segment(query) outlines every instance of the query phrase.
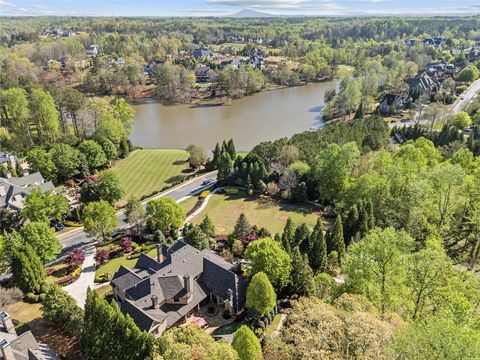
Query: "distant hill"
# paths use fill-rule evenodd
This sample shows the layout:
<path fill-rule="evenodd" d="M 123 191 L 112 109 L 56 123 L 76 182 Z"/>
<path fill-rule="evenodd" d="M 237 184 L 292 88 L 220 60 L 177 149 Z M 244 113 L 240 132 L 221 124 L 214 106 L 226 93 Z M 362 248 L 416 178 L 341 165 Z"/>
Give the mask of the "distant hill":
<path fill-rule="evenodd" d="M 248 9 L 243 9 L 231 15 L 230 16 L 230 17 L 237 18 L 261 18 L 272 17 L 276 17 L 277 15 L 267 13 L 259 12 L 254 10 Z"/>

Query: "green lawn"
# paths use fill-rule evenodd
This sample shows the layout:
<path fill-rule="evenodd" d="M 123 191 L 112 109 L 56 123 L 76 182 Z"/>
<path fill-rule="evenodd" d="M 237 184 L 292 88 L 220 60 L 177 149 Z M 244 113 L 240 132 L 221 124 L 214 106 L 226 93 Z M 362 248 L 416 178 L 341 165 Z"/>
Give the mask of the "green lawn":
<path fill-rule="evenodd" d="M 107 273 L 113 276 L 114 274 L 120 267 L 122 265 L 128 268 L 133 268 L 139 258 L 131 259 L 127 259 L 128 254 L 117 257 L 111 260 L 107 263 L 99 267 L 96 272 L 96 276 Z M 154 258 L 157 256 L 157 251 L 155 247 L 146 254 Z"/>
<path fill-rule="evenodd" d="M 265 201 L 254 197 L 246 197 L 243 192 L 235 195 L 219 194 L 213 195 L 209 200 L 205 209 L 191 221 L 195 224 L 200 223 L 207 213 L 214 223 L 216 227 L 217 234 L 228 234 L 233 230 L 236 220 L 243 211 L 252 225 L 256 225 L 260 227 L 266 227 L 272 234 L 283 231 L 286 221 L 290 216 L 296 225 L 304 223 L 311 225 L 315 224 L 319 215 L 317 208 L 307 204 L 295 204 L 280 202 Z M 192 198 L 180 203 L 187 211 L 191 209 L 195 203 L 196 198 Z"/>
<path fill-rule="evenodd" d="M 336 69 L 334 77 L 337 79 L 342 79 L 345 77 L 352 76 L 355 70 L 356 69 L 352 66 L 346 65 L 338 65 L 337 69 Z"/>
<path fill-rule="evenodd" d="M 168 149 L 144 149 L 134 151 L 127 157 L 114 166 L 113 171 L 119 176 L 121 185 L 125 192 L 123 200 L 127 200 L 131 196 L 140 197 L 160 190 L 166 185 L 175 181 L 178 176 L 182 176 L 188 169 L 188 153 L 182 150 Z"/>
<path fill-rule="evenodd" d="M 281 314 L 276 314 L 271 324 L 268 325 L 265 330 L 265 335 L 267 336 L 271 336 L 274 331 L 275 331 L 280 322 L 281 318 Z"/>

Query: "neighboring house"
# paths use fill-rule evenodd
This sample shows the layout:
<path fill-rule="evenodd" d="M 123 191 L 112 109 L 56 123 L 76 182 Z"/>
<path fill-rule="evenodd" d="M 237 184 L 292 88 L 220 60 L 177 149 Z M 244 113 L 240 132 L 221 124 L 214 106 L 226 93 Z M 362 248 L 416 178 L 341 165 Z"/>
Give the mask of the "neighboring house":
<path fill-rule="evenodd" d="M 207 66 L 203 65 L 199 65 L 195 67 L 194 71 L 197 83 L 206 83 L 211 81 L 214 80 L 216 73 Z"/>
<path fill-rule="evenodd" d="M 164 64 L 164 61 L 160 60 L 154 60 L 149 63 L 150 64 L 145 65 L 144 70 L 144 75 L 152 75 L 153 71 L 156 66 L 160 66 Z"/>
<path fill-rule="evenodd" d="M 472 47 L 472 48 L 466 51 L 466 56 L 468 60 L 472 62 L 480 60 L 480 48 L 476 48 Z"/>
<path fill-rule="evenodd" d="M 226 41 L 232 43 L 241 43 L 245 42 L 245 38 L 243 36 L 237 35 L 228 35 Z"/>
<path fill-rule="evenodd" d="M 417 42 L 417 40 L 413 39 L 409 39 L 406 41 L 406 45 L 412 47 L 410 46 L 415 46 Z"/>
<path fill-rule="evenodd" d="M 71 30 L 63 30 L 62 32 L 62 36 L 65 37 L 70 37 L 75 35 L 75 33 Z"/>
<path fill-rule="evenodd" d="M 13 322 L 8 313 L 1 311 L 0 314 L 0 360 L 60 360 L 60 357 L 55 353 L 46 345 L 37 342 L 32 333 L 28 331 L 20 335 L 17 335 Z"/>
<path fill-rule="evenodd" d="M 33 189 L 38 188 L 44 191 L 54 190 L 55 188 L 51 181 L 47 182 L 46 183 L 40 172 L 26 175 L 19 178 L 0 178 L 0 208 L 7 208 L 16 211 L 23 209 L 24 205 L 23 202 Z"/>
<path fill-rule="evenodd" d="M 434 77 L 438 79 L 443 79 L 448 75 L 454 75 L 456 71 L 456 68 L 454 64 L 449 63 L 445 61 L 441 61 L 443 62 L 430 63 L 425 66 L 425 71 L 432 77 Z"/>
<path fill-rule="evenodd" d="M 192 57 L 196 59 L 209 59 L 213 57 L 214 55 L 214 53 L 207 47 L 201 47 L 194 49 L 192 53 Z"/>
<path fill-rule="evenodd" d="M 0 166 L 8 166 L 10 165 L 15 168 L 17 164 L 18 159 L 13 155 L 9 153 L 5 152 L 0 152 Z"/>
<path fill-rule="evenodd" d="M 199 250 L 181 241 L 177 241 L 173 246 L 167 249 L 158 245 L 158 255 L 156 260 L 142 253 L 134 268 L 130 269 L 123 266 L 115 273 L 111 283 L 115 300 L 119 303 L 122 312 L 131 316 L 140 329 L 159 336 L 168 328 L 182 323 L 202 306 L 212 302 L 221 306 L 231 316 L 242 310 L 245 299 L 246 281 L 232 270 L 233 265 L 209 250 Z"/>
<path fill-rule="evenodd" d="M 391 114 L 399 110 L 408 109 L 411 105 L 413 101 L 411 97 L 407 95 L 393 94 L 386 94 L 383 98 L 380 103 L 379 108 L 380 113 L 387 115 Z"/>
<path fill-rule="evenodd" d="M 423 44 L 426 45 L 437 47 L 439 47 L 444 44 L 444 39 L 439 37 L 436 37 L 432 38 L 427 38 L 423 39 Z"/>
<path fill-rule="evenodd" d="M 406 82 L 409 86 L 412 91 L 417 93 L 428 94 L 434 93 L 438 91 L 441 85 L 435 80 L 426 72 L 423 72 L 416 76 L 417 77 L 407 79 Z"/>
<path fill-rule="evenodd" d="M 89 56 L 97 56 L 99 54 L 99 50 L 98 45 L 91 45 L 87 48 L 86 53 Z"/>

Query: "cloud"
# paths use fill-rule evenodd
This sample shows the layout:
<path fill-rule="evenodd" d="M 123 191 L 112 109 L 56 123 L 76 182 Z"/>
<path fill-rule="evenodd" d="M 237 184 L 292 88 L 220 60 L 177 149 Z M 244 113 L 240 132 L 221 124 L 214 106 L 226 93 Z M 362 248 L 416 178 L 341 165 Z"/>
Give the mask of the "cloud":
<path fill-rule="evenodd" d="M 0 7 L 15 7 L 17 6 L 12 3 L 4 0 L 0 0 Z"/>

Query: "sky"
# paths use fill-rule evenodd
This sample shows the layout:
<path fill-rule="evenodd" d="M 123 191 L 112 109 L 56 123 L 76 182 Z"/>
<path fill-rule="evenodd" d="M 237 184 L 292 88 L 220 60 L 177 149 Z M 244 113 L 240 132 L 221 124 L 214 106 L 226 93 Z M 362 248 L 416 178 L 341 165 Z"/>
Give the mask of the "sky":
<path fill-rule="evenodd" d="M 247 9 L 279 15 L 342 16 L 367 15 L 438 15 L 443 14 L 456 15 L 480 14 L 480 0 L 435 0 L 340 0 L 0 0 L 0 15 L 19 16 L 39 16 L 43 15 L 72 16 L 225 16 L 233 14 L 243 9 Z"/>

